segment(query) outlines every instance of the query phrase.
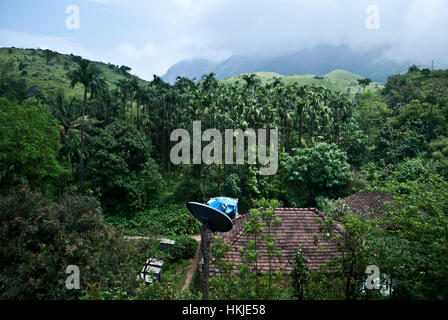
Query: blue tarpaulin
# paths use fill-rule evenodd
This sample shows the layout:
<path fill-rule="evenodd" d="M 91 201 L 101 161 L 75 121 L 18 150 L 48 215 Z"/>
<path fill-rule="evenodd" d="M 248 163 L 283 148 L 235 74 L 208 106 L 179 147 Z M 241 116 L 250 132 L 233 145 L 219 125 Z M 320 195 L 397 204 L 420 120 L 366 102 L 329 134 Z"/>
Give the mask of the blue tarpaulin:
<path fill-rule="evenodd" d="M 238 199 L 225 197 L 216 197 L 210 199 L 207 204 L 212 207 L 224 213 L 229 216 L 232 220 L 237 218 L 238 214 Z"/>

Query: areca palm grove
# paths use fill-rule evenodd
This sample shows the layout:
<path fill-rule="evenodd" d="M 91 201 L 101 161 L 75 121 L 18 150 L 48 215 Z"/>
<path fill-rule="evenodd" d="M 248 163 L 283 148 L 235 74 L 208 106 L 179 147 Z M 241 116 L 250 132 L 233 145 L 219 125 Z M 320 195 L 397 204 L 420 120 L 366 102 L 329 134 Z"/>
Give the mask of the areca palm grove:
<path fill-rule="evenodd" d="M 229 175 L 238 174 L 241 184 L 248 184 L 249 195 L 243 202 L 243 207 L 248 205 L 259 195 L 269 196 L 271 192 L 261 191 L 259 184 L 265 183 L 262 178 L 257 177 L 258 167 L 246 164 L 243 169 L 230 165 L 189 165 L 173 166 L 169 158 L 171 149 L 170 132 L 177 128 L 185 128 L 191 132 L 193 121 L 201 120 L 203 128 L 215 128 L 223 135 L 225 129 L 261 129 L 278 128 L 280 133 L 279 139 L 280 151 L 288 153 L 294 148 L 310 147 L 319 142 L 334 143 L 344 150 L 351 141 L 345 141 L 351 135 L 350 130 L 359 130 L 352 116 L 354 106 L 352 100 L 346 96 L 331 91 L 323 87 L 311 86 L 300 87 L 296 84 L 286 85 L 279 81 L 264 84 L 254 75 L 245 76 L 242 83 L 226 84 L 217 80 L 213 73 L 204 76 L 197 82 L 180 76 L 172 86 L 155 75 L 153 80 L 146 84 L 138 82 L 136 78 L 121 80 L 109 95 L 107 87 L 96 95 L 96 100 L 104 114 L 102 118 L 104 124 L 114 121 L 108 113 L 108 109 L 121 110 L 118 117 L 133 124 L 149 138 L 154 148 L 153 156 L 159 163 L 161 171 L 169 185 L 176 186 L 174 192 L 180 192 L 179 196 L 188 197 L 202 201 L 213 193 L 224 191 L 227 187 L 225 182 Z M 186 188 L 184 179 L 192 176 L 212 186 Z"/>

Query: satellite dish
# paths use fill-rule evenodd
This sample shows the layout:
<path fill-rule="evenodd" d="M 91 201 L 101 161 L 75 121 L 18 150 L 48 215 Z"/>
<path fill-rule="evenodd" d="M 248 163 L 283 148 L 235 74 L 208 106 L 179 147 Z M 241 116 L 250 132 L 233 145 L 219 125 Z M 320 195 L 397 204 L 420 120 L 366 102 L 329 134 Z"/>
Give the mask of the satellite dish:
<path fill-rule="evenodd" d="M 208 228 L 213 232 L 227 232 L 231 230 L 233 226 L 232 220 L 224 213 L 216 209 L 204 204 L 195 202 L 187 202 L 187 207 L 194 217 L 200 221 L 204 226 L 204 227 Z"/>

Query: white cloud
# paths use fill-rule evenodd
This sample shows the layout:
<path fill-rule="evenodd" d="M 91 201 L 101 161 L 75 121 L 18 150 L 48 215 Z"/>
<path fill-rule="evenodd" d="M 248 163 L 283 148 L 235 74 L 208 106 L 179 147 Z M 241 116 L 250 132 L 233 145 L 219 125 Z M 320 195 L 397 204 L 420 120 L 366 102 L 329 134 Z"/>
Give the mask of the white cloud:
<path fill-rule="evenodd" d="M 206 58 L 214 60 L 221 60 L 230 56 L 229 52 L 221 51 L 216 51 L 208 49 L 206 45 L 188 38 L 180 38 L 160 44 L 149 42 L 142 47 L 138 47 L 128 42 L 124 42 L 117 46 L 109 56 L 109 60 L 117 63 L 124 64 L 132 68 L 134 73 L 143 78 L 148 80 L 152 79 L 153 74 L 162 75 L 167 71 L 169 67 L 181 60 L 192 58 Z"/>
<path fill-rule="evenodd" d="M 8 30 L 0 30 L 0 46 L 7 47 L 32 48 L 49 49 L 62 53 L 68 54 L 73 53 L 91 59 L 96 59 L 94 53 L 85 48 L 75 39 L 67 37 L 62 37 L 42 35 L 36 35 Z"/>
<path fill-rule="evenodd" d="M 437 64 L 448 65 L 448 38 L 445 33 L 448 28 L 448 2 L 443 0 L 421 1 L 414 0 L 410 5 L 407 11 L 403 14 L 401 27 L 395 32 L 394 37 L 396 41 L 392 49 L 387 52 L 388 57 L 398 60 L 402 57 L 406 57 L 427 65 L 434 59 Z"/>

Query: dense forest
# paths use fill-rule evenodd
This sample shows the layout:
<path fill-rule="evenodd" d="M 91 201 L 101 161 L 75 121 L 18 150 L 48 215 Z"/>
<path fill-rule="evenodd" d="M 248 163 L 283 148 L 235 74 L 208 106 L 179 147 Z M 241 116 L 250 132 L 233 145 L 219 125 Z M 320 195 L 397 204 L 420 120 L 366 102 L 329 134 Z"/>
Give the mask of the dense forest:
<path fill-rule="evenodd" d="M 318 208 L 329 217 L 323 224 L 341 223 L 346 231 L 342 237 L 332 239 L 342 254 L 332 272 L 309 270 L 298 248 L 294 271 L 290 274 L 254 274 L 248 271 L 222 278 L 211 278 L 211 299 L 448 299 L 448 70 L 432 70 L 411 66 L 406 74 L 391 75 L 383 88 L 369 87 L 368 79 L 360 80 L 361 90 L 354 96 L 321 86 L 282 82 L 279 78 L 264 82 L 254 74 L 241 76 L 238 82 L 218 81 L 212 72 L 197 81 L 179 76 L 172 86 L 156 76 L 150 83 L 134 77 L 126 66 L 100 65 L 73 55 L 70 64 L 64 64 L 62 56 L 49 50 L 3 50 L 0 71 L 0 299 L 201 299 L 197 276 L 188 290 L 181 290 L 190 258 L 194 256 L 197 244 L 192 236 L 199 234 L 200 226 L 184 206 L 189 201 L 205 202 L 213 196 L 238 197 L 240 214 L 252 214 L 247 228 L 257 229 L 274 221 L 272 207 Z M 222 133 L 227 129 L 279 129 L 279 166 L 276 175 L 260 175 L 260 164 L 241 164 L 174 164 L 170 161 L 171 131 L 181 127 L 192 133 L 192 121 L 201 121 L 203 128 L 215 128 Z M 366 219 L 348 213 L 340 199 L 361 190 L 377 190 L 395 195 L 395 203 L 381 219 Z M 168 261 L 166 275 L 162 281 L 149 285 L 138 283 L 135 278 L 148 254 Z M 377 290 L 361 291 L 366 265 L 377 265 L 388 277 L 383 281 L 394 284 L 392 293 L 386 295 Z M 32 90 L 33 78 L 25 77 L 37 58 L 64 80 L 46 79 L 48 87 Z M 81 290 L 65 290 L 66 265 L 79 265 L 81 270 Z M 154 244 L 161 236 L 177 240 L 175 249 L 169 253 L 160 251 Z M 217 260 L 228 250 L 218 238 L 211 249 Z M 256 246 L 240 254 L 248 256 L 248 264 L 257 263 Z M 270 244 L 275 255 L 275 239 L 262 239 Z M 123 236 L 141 236 L 146 238 L 129 241 Z M 391 223 L 398 228 L 383 228 Z"/>

